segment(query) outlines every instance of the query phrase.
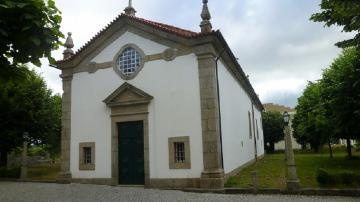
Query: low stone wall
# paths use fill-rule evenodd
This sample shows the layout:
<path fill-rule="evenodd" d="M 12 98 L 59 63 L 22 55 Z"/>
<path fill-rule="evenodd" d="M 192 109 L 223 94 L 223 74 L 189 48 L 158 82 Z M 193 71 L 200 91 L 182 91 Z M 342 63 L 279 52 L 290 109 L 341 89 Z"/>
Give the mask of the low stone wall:
<path fill-rule="evenodd" d="M 28 156 L 27 159 L 28 166 L 41 165 L 46 165 L 51 163 L 51 159 L 47 157 L 43 156 Z M 7 165 L 8 167 L 12 167 L 21 166 L 21 160 L 22 160 L 21 156 L 15 156 L 9 155 L 8 158 Z"/>

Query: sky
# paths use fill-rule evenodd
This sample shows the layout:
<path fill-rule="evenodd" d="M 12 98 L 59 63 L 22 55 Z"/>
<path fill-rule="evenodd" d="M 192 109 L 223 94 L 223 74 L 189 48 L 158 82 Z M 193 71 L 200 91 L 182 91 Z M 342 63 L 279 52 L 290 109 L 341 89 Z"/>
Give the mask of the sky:
<path fill-rule="evenodd" d="M 312 13 L 320 12 L 319 6 L 320 0 L 209 0 L 208 6 L 212 17 L 211 21 L 214 31 L 219 29 L 222 33 L 244 71 L 249 77 L 252 84 L 262 103 L 275 103 L 292 107 L 296 107 L 297 99 L 302 93 L 308 81 L 315 81 L 321 77 L 322 70 L 328 67 L 341 50 L 333 45 L 337 42 L 352 37 L 351 33 L 342 33 L 340 27 L 324 27 L 324 23 L 316 23 L 309 20 Z M 123 11 L 129 0 L 55 0 L 57 6 L 62 13 L 61 31 L 64 33 L 71 32 L 76 50 L 84 44 Z M 135 16 L 199 32 L 200 28 L 202 0 L 133 0 L 133 7 L 138 11 Z M 44 65 L 36 70 L 45 78 L 49 87 L 56 93 L 62 93 L 62 83 L 59 77 L 60 71 L 48 66 L 45 60 L 42 60 Z M 53 52 L 53 56 L 57 59 L 62 59 L 63 48 Z"/>

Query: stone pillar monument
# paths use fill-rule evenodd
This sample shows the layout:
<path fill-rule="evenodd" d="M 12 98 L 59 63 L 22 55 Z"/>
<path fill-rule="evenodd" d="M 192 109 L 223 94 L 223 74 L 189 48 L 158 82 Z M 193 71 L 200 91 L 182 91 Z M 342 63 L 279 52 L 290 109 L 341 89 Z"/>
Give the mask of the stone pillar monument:
<path fill-rule="evenodd" d="M 25 180 L 27 177 L 27 173 L 28 161 L 27 157 L 28 143 L 28 132 L 24 132 L 23 139 L 23 148 L 21 162 L 21 168 L 20 179 Z"/>
<path fill-rule="evenodd" d="M 288 190 L 293 192 L 299 190 L 299 180 L 297 176 L 296 167 L 292 145 L 290 131 L 290 126 L 288 125 L 286 125 L 284 129 L 285 138 L 285 142 L 286 148 L 285 148 L 287 164 L 287 188 Z"/>

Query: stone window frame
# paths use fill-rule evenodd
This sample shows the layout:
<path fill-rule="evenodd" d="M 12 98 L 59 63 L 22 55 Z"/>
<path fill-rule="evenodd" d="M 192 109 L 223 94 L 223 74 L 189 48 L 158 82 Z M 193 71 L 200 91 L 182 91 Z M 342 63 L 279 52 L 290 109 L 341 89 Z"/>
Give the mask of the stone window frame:
<path fill-rule="evenodd" d="M 79 145 L 79 170 L 95 170 L 95 142 L 80 142 Z M 85 164 L 84 153 L 84 148 L 87 148 L 85 147 L 90 147 L 91 149 L 91 164 Z"/>
<path fill-rule="evenodd" d="M 169 158 L 169 168 L 172 169 L 191 169 L 190 141 L 190 137 L 188 136 L 183 136 L 179 137 L 170 137 L 168 138 Z M 179 142 L 184 143 L 185 149 L 185 161 L 183 162 L 176 162 L 175 157 L 175 143 L 176 143 Z"/>
<path fill-rule="evenodd" d="M 144 66 L 145 62 L 145 58 L 146 56 L 144 52 L 135 44 L 130 43 L 123 46 L 121 48 L 115 55 L 113 59 L 113 68 L 116 73 L 123 79 L 126 80 L 130 80 L 136 77 L 137 75 L 141 70 Z M 141 57 L 140 65 L 139 66 L 134 73 L 130 75 L 126 75 L 121 72 L 117 65 L 117 61 L 119 57 L 124 51 L 124 50 L 128 48 L 132 48 L 136 50 L 140 55 Z"/>

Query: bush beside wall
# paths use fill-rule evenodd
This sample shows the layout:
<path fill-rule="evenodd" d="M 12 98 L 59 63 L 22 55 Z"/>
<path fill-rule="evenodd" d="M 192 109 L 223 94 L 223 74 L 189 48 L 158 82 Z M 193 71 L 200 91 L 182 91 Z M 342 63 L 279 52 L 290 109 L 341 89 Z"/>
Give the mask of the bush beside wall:
<path fill-rule="evenodd" d="M 360 173 L 357 173 L 349 171 L 342 171 L 330 172 L 324 169 L 319 169 L 317 172 L 317 178 L 316 176 L 317 182 L 321 185 L 326 185 L 324 186 L 331 185 L 359 185 L 360 187 Z"/>

